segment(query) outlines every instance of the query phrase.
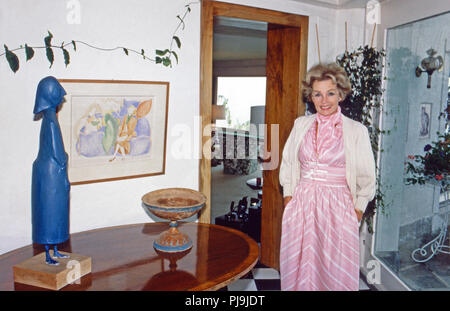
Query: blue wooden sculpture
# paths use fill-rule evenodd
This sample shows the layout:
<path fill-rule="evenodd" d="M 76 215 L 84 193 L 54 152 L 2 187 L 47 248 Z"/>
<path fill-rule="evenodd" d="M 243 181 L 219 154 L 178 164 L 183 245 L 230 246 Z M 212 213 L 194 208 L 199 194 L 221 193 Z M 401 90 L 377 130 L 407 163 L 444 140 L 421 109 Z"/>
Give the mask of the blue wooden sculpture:
<path fill-rule="evenodd" d="M 57 244 L 64 242 L 69 239 L 69 199 L 70 185 L 67 174 L 67 155 L 64 148 L 60 127 L 57 119 L 56 110 L 61 103 L 66 92 L 57 80 L 53 77 L 45 77 L 38 85 L 34 110 L 34 114 L 42 114 L 42 121 L 40 135 L 39 153 L 33 164 L 32 179 L 32 238 L 34 243 L 44 244 L 46 252 L 46 263 L 52 265 L 60 264 L 50 256 L 49 249 L 53 244 L 53 258 L 67 258 L 68 256 L 60 254 L 57 249 Z"/>

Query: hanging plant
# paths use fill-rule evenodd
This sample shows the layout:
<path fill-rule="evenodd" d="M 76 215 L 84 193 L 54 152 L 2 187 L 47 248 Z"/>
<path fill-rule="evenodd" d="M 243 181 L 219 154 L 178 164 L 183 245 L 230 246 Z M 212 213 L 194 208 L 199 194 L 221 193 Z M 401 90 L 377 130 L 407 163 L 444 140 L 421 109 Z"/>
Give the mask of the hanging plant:
<path fill-rule="evenodd" d="M 185 5 L 186 9 L 183 16 L 177 15 L 179 22 L 171 38 L 171 42 L 169 48 L 165 49 L 155 49 L 155 56 L 149 57 L 144 50 L 145 49 L 135 50 L 128 47 L 120 46 L 113 48 L 101 48 L 87 43 L 83 41 L 76 40 L 72 40 L 68 43 L 63 42 L 59 45 L 55 45 L 52 43 L 53 35 L 49 30 L 47 35 L 44 39 L 44 46 L 30 46 L 26 44 L 14 49 L 9 49 L 5 43 L 4 46 L 5 52 L 1 53 L 0 57 L 5 56 L 11 70 L 15 73 L 20 69 L 20 60 L 15 52 L 23 50 L 25 53 L 26 61 L 30 60 L 34 57 L 36 49 L 45 49 L 47 59 L 50 64 L 49 68 L 51 68 L 54 62 L 55 50 L 60 50 L 63 55 L 66 68 L 70 63 L 70 53 L 66 46 L 72 46 L 75 52 L 77 48 L 77 44 L 81 44 L 91 48 L 103 51 L 109 51 L 122 50 L 127 57 L 131 53 L 144 57 L 143 59 L 168 67 L 173 67 L 172 55 L 175 59 L 177 64 L 179 59 L 177 52 L 175 51 L 174 44 L 175 42 L 177 48 L 181 50 L 181 41 L 177 34 L 180 28 L 185 29 L 185 19 L 187 14 L 191 12 L 191 5 L 200 2 L 192 2 Z"/>
<path fill-rule="evenodd" d="M 342 113 L 346 116 L 363 124 L 368 128 L 375 160 L 377 164 L 377 155 L 379 150 L 378 143 L 381 134 L 389 134 L 389 131 L 380 130 L 376 123 L 374 122 L 373 117 L 378 110 L 379 112 L 381 107 L 382 83 L 383 80 L 382 75 L 383 59 L 386 55 L 384 50 L 379 51 L 367 45 L 352 52 L 347 51 L 336 59 L 337 64 L 344 68 L 351 82 L 351 92 L 341 104 Z M 377 187 L 375 197 L 368 205 L 363 217 L 368 226 L 368 231 L 373 234 L 373 228 L 372 223 L 375 210 L 378 209 L 384 212 L 387 206 L 383 199 L 384 195 L 379 180 L 377 176 Z"/>

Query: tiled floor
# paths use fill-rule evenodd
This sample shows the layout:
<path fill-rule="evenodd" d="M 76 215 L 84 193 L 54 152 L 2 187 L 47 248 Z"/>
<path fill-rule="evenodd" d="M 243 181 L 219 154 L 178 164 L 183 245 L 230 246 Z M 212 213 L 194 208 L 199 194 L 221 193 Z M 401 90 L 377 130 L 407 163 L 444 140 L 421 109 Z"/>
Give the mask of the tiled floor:
<path fill-rule="evenodd" d="M 223 288 L 219 291 L 280 291 L 280 280 L 279 273 L 276 269 L 269 268 L 263 265 L 258 262 L 255 266 L 247 275 Z M 375 289 L 369 287 L 361 277 L 360 280 L 359 291 L 370 291 Z"/>
<path fill-rule="evenodd" d="M 442 253 L 438 253 L 429 261 L 422 263 L 414 262 L 411 257 L 412 250 L 404 248 L 397 252 L 378 252 L 377 254 L 386 265 L 403 281 L 413 290 L 425 290 L 448 291 L 450 287 L 450 259 L 448 254 Z M 450 239 L 443 245 L 450 245 Z"/>
<path fill-rule="evenodd" d="M 223 173 L 223 165 L 219 165 L 211 168 L 211 209 L 211 223 L 215 224 L 215 217 L 223 215 L 230 211 L 230 205 L 233 200 L 237 204 L 245 195 L 249 198 L 258 198 L 258 191 L 252 189 L 246 185 L 246 181 L 250 179 L 262 176 L 262 172 L 258 170 L 249 175 L 231 175 Z"/>

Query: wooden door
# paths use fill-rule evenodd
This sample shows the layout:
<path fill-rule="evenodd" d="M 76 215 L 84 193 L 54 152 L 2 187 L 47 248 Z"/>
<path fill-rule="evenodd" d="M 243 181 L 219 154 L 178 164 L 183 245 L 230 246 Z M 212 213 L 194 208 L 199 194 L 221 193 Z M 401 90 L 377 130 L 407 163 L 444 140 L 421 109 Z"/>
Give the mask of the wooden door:
<path fill-rule="evenodd" d="M 211 169 L 210 162 L 211 154 L 210 150 L 211 136 L 204 129 L 209 123 L 211 119 L 212 91 L 212 70 L 213 20 L 214 16 L 223 16 L 260 21 L 269 23 L 267 48 L 268 52 L 267 61 L 266 121 L 269 130 L 265 137 L 269 143 L 265 150 L 271 151 L 271 124 L 278 124 L 278 135 L 274 141 L 278 142 L 278 159 L 270 157 L 272 161 L 278 160 L 276 164 L 269 160 L 265 167 L 275 165 L 275 169 L 264 171 L 261 249 L 261 262 L 265 265 L 279 269 L 279 244 L 281 227 L 282 197 L 278 179 L 279 165 L 282 149 L 296 117 L 305 113 L 305 106 L 302 100 L 300 82 L 306 74 L 307 52 L 308 17 L 294 14 L 208 0 L 202 0 L 201 37 L 200 107 L 202 124 L 200 129 L 202 146 L 199 168 L 199 189 L 207 198 L 207 203 L 200 215 L 199 222 L 210 223 Z"/>
<path fill-rule="evenodd" d="M 279 255 L 281 231 L 281 222 L 283 210 L 283 204 L 282 189 L 279 183 L 279 165 L 281 161 L 282 150 L 296 118 L 305 112 L 304 105 L 301 104 L 300 58 L 301 36 L 299 27 L 293 27 L 269 24 L 267 39 L 267 61 L 266 66 L 267 84 L 265 120 L 268 125 L 267 142 L 266 150 L 271 154 L 269 159 L 271 164 L 265 163 L 266 167 L 263 173 L 262 231 L 261 240 L 261 263 L 279 269 Z"/>

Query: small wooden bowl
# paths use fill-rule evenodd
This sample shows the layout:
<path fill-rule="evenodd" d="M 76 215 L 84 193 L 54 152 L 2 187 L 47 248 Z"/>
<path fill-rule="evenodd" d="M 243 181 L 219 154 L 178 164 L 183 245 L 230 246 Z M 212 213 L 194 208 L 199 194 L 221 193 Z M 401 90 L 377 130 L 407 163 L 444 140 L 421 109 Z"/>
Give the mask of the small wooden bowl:
<path fill-rule="evenodd" d="M 206 202 L 206 197 L 201 193 L 192 189 L 182 188 L 168 188 L 149 192 L 142 197 L 142 201 L 146 209 L 158 217 L 174 221 L 191 217 L 202 209 Z"/>
<path fill-rule="evenodd" d="M 154 248 L 160 253 L 178 253 L 188 251 L 192 246 L 192 240 L 185 234 L 179 231 L 177 221 L 181 219 L 189 218 L 197 213 L 202 209 L 206 202 L 206 197 L 201 193 L 192 189 L 180 188 L 168 188 L 149 192 L 142 197 L 143 204 L 146 209 L 158 217 L 170 220 L 169 230 L 162 232 L 157 240 L 154 241 Z"/>

